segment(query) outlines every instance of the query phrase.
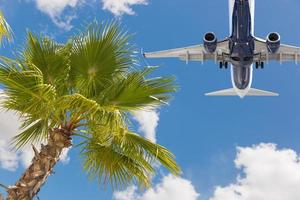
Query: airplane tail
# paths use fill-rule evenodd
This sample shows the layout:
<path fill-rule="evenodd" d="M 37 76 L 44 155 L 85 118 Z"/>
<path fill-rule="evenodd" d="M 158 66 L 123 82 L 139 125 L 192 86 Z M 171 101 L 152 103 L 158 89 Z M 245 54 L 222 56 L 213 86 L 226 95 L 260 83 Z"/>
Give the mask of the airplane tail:
<path fill-rule="evenodd" d="M 204 94 L 206 95 L 204 96 L 238 96 L 242 97 L 247 96 L 279 96 L 279 94 L 267 91 L 255 89 L 254 88 L 250 88 L 250 90 L 244 95 L 239 95 L 235 88 L 231 88 L 229 89 L 227 89 L 214 92 Z"/>

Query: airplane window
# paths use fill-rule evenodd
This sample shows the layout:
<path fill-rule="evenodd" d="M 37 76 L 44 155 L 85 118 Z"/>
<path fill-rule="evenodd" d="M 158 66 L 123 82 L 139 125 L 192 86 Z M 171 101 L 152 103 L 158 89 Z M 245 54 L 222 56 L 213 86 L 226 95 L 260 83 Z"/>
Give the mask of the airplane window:
<path fill-rule="evenodd" d="M 236 61 L 240 61 L 240 58 L 238 57 L 232 57 L 232 60 Z"/>

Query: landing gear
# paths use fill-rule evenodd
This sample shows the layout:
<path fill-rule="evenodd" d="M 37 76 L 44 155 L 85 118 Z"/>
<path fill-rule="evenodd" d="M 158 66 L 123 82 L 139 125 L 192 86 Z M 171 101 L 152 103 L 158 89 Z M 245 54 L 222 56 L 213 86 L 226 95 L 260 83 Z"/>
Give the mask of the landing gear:
<path fill-rule="evenodd" d="M 225 69 L 228 69 L 228 62 L 225 62 Z"/>
<path fill-rule="evenodd" d="M 222 69 L 223 69 L 223 67 L 226 69 L 228 69 L 228 62 L 220 62 L 219 64 L 219 68 Z"/>
<path fill-rule="evenodd" d="M 256 62 L 255 64 L 255 68 L 258 69 L 260 69 L 258 68 L 264 69 L 264 62 Z"/>

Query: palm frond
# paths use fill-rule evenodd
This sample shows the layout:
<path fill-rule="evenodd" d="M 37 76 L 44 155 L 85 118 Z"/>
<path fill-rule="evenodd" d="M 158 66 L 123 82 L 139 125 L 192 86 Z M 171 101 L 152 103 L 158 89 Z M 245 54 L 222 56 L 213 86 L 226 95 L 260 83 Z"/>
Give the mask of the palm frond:
<path fill-rule="evenodd" d="M 0 71 L 0 83 L 4 85 L 3 97 L 1 100 L 1 109 L 10 110 L 18 113 L 23 121 L 22 127 L 19 127 L 24 130 L 14 139 L 14 143 L 18 149 L 31 141 L 33 143 L 47 138 L 48 126 L 49 120 L 52 116 L 53 111 L 55 107 L 56 92 L 55 88 L 51 85 L 43 83 L 43 78 L 41 72 L 34 66 L 29 67 L 21 63 L 9 61 L 7 58 L 3 64 L 1 64 Z"/>
<path fill-rule="evenodd" d="M 17 149 L 19 149 L 23 147 L 27 144 L 32 143 L 32 144 L 41 142 L 44 140 L 48 138 L 49 126 L 49 121 L 47 120 L 39 120 L 29 125 L 28 126 L 28 122 L 32 119 L 30 119 L 27 121 L 24 121 L 23 125 L 26 129 L 13 138 L 12 142 L 13 146 Z"/>
<path fill-rule="evenodd" d="M 114 188 L 120 188 L 125 187 L 133 183 L 137 184 L 142 187 L 149 187 L 151 184 L 151 175 L 155 174 L 155 169 L 153 166 L 154 162 L 159 162 L 174 174 L 177 175 L 180 173 L 180 169 L 174 160 L 174 156 L 165 148 L 159 145 L 153 143 L 143 138 L 136 134 L 120 129 L 119 133 L 110 138 L 110 142 L 102 142 L 103 130 L 100 135 L 93 135 L 90 139 L 86 141 L 86 145 L 83 149 L 82 154 L 84 158 L 84 168 L 88 173 L 91 178 L 97 178 L 99 182 L 103 182 L 105 183 L 110 182 Z"/>
<path fill-rule="evenodd" d="M 9 40 L 10 42 L 12 39 L 12 31 L 9 25 L 6 21 L 2 12 L 0 10 L 0 45 L 2 42 L 3 38 L 5 38 Z"/>
<path fill-rule="evenodd" d="M 155 162 L 157 161 L 163 165 L 168 170 L 175 175 L 179 175 L 181 173 L 181 169 L 180 168 L 175 161 L 175 156 L 168 150 L 164 147 L 158 144 L 156 144 L 147 139 L 144 138 L 139 135 L 132 132 L 126 132 L 123 136 L 121 133 L 120 141 L 122 144 L 133 151 L 144 152 L 144 157 L 151 162 Z"/>
<path fill-rule="evenodd" d="M 100 94 L 99 99 L 103 99 L 102 105 L 110 104 L 114 105 L 117 109 L 129 111 L 133 111 L 139 109 L 147 107 L 155 107 L 159 105 L 164 104 L 168 102 L 170 98 L 170 93 L 175 92 L 177 88 L 174 84 L 174 77 L 159 77 L 150 79 L 146 79 L 146 76 L 150 74 L 155 68 L 153 67 L 149 67 L 139 71 L 134 71 L 130 73 L 123 77 L 119 77 L 113 81 L 111 85 L 105 90 Z"/>
<path fill-rule="evenodd" d="M 43 36 L 38 37 L 30 32 L 28 32 L 27 37 L 27 44 L 25 50 L 22 54 L 24 61 L 29 67 L 33 66 L 39 70 L 40 70 L 43 77 L 43 82 L 46 84 L 50 84 L 57 88 L 57 91 L 62 94 L 67 91 L 66 84 L 68 79 L 69 67 L 69 63 L 70 49 L 68 45 L 67 46 L 59 44 L 47 37 Z"/>
<path fill-rule="evenodd" d="M 94 22 L 78 35 L 71 40 L 72 46 L 73 44 L 71 59 L 71 80 L 81 94 L 88 97 L 93 96 L 103 89 L 105 88 L 106 83 L 111 81 L 111 80 L 116 74 L 125 72 L 130 68 L 135 65 L 136 61 L 133 55 L 133 47 L 128 44 L 130 36 L 127 32 L 122 30 L 117 22 L 113 21 L 106 23 L 102 23 Z"/>
<path fill-rule="evenodd" d="M 4 108 L 16 111 L 22 114 L 38 114 L 49 113 L 44 109 L 48 109 L 48 111 L 53 108 L 48 107 L 50 102 L 54 100 L 56 95 L 56 91 L 54 87 L 48 84 L 44 84 L 43 81 L 42 75 L 39 70 L 35 68 L 31 70 L 24 70 L 25 66 L 21 64 L 17 65 L 13 65 L 9 63 L 8 65 L 2 65 L 0 68 L 0 83 L 4 85 L 4 91 L 6 96 L 2 104 Z"/>
<path fill-rule="evenodd" d="M 113 124 L 113 120 L 110 118 L 114 115 L 118 115 L 119 111 L 109 106 L 103 106 L 99 105 L 95 100 L 89 99 L 82 95 L 78 93 L 74 93 L 74 94 L 62 96 L 57 101 L 58 105 L 63 112 L 68 112 L 70 116 L 70 120 L 72 118 L 76 121 L 80 120 L 81 121 L 85 121 L 90 124 L 89 125 L 87 126 L 92 126 L 91 124 L 94 123 L 98 123 L 96 124 L 102 123 L 104 127 L 104 125 Z"/>

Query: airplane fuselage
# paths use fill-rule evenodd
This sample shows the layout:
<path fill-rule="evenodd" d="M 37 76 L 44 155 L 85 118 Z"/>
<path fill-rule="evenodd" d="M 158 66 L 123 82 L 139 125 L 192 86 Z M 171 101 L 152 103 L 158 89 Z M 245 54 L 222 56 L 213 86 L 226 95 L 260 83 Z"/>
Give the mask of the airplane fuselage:
<path fill-rule="evenodd" d="M 230 0 L 229 6 L 231 6 L 230 11 L 232 11 L 230 14 L 231 18 L 230 19 L 231 34 L 229 38 L 229 42 L 230 56 L 232 67 L 231 66 L 232 82 L 233 86 L 238 94 L 242 96 L 247 93 L 251 86 L 252 82 L 254 47 L 253 25 L 254 21 L 254 0 Z"/>

